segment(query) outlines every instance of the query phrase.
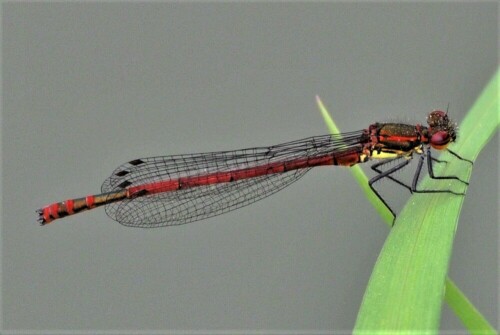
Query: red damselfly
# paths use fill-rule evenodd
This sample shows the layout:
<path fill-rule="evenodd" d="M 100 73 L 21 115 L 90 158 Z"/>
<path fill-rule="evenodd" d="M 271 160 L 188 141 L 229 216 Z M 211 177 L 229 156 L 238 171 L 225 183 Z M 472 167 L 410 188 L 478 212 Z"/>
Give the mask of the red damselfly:
<path fill-rule="evenodd" d="M 432 111 L 427 118 L 428 126 L 397 123 L 375 123 L 363 130 L 334 135 L 316 136 L 272 146 L 229 151 L 152 157 L 133 160 L 118 167 L 102 185 L 102 193 L 51 204 L 37 210 L 39 224 L 44 225 L 60 218 L 104 205 L 108 216 L 126 226 L 149 228 L 184 224 L 219 215 L 250 204 L 277 192 L 299 179 L 313 167 L 329 165 L 350 166 L 372 160 L 380 160 L 371 167 L 378 174 L 368 182 L 371 188 L 395 217 L 394 212 L 372 185 L 385 177 L 415 193 L 449 193 L 457 195 L 465 194 L 448 190 L 416 189 L 425 158 L 430 177 L 434 179 L 456 180 L 464 184 L 469 184 L 455 176 L 435 176 L 433 170 L 433 162 L 446 163 L 431 156 L 431 149 L 446 150 L 458 159 L 473 163 L 446 148 L 456 140 L 457 128 L 444 111 Z M 391 175 L 409 163 L 415 153 L 420 156 L 411 186 Z M 398 164 L 384 171 L 380 167 L 400 159 Z"/>

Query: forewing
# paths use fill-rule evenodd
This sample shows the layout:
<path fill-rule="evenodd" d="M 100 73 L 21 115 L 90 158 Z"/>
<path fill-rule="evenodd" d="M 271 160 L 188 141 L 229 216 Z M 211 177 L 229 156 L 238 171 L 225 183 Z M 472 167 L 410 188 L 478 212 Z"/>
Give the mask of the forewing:
<path fill-rule="evenodd" d="M 293 161 L 295 159 L 323 156 L 333 152 L 359 146 L 365 133 L 361 131 L 346 134 L 317 136 L 268 147 L 260 147 L 247 149 L 193 154 L 151 157 L 133 160 L 118 167 L 102 185 L 102 192 L 113 192 L 140 185 L 169 180 L 251 168 L 279 162 Z M 106 213 L 115 220 L 127 226 L 146 227 L 157 227 L 183 224 L 217 215 L 248 205 L 280 190 L 302 177 L 310 168 L 281 173 L 264 175 L 257 177 L 178 190 L 141 196 L 106 205 Z"/>
<path fill-rule="evenodd" d="M 117 203 L 113 203 L 106 206 L 106 213 L 115 220 L 126 226 L 141 227 L 147 228 L 180 225 L 222 214 L 250 204 L 268 196 L 284 188 L 302 177 L 310 169 L 301 169 L 279 174 L 264 175 L 259 177 L 240 180 L 229 183 L 221 183 L 185 189 L 174 192 L 168 192 L 129 199 Z"/>

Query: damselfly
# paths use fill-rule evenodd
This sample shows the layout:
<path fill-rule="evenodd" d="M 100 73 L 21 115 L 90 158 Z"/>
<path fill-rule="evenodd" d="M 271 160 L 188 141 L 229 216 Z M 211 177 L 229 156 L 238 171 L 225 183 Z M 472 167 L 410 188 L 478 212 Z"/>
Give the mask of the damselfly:
<path fill-rule="evenodd" d="M 104 205 L 108 216 L 126 226 L 150 228 L 185 224 L 222 214 L 250 204 L 277 192 L 299 179 L 313 167 L 329 165 L 350 166 L 372 160 L 378 160 L 371 168 L 378 174 L 368 181 L 370 187 L 395 217 L 394 212 L 373 186 L 376 181 L 387 178 L 415 193 L 448 193 L 458 195 L 464 194 L 450 190 L 416 189 L 425 158 L 430 177 L 434 179 L 455 180 L 464 184 L 469 184 L 455 176 L 435 176 L 433 170 L 433 162 L 444 163 L 431 155 L 431 149 L 446 150 L 459 159 L 471 163 L 446 147 L 456 140 L 457 128 L 444 111 L 432 111 L 427 118 L 428 126 L 397 123 L 374 123 L 366 129 L 347 133 L 311 137 L 268 147 L 259 147 L 240 150 L 152 157 L 133 160 L 118 167 L 102 185 L 100 194 L 54 203 L 37 210 L 39 224 L 44 225 L 56 219 Z M 401 169 L 409 163 L 415 153 L 420 156 L 411 186 L 396 178 L 393 173 Z M 401 159 L 399 163 L 383 172 L 382 166 Z"/>

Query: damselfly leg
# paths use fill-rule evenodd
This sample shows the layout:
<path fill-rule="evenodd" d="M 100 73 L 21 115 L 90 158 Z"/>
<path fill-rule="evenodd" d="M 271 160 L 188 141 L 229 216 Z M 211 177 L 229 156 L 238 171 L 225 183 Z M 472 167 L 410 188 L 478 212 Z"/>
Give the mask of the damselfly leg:
<path fill-rule="evenodd" d="M 469 183 L 455 176 L 435 176 L 433 166 L 434 162 L 439 163 L 448 163 L 447 161 L 437 159 L 433 157 L 430 148 L 420 155 L 417 167 L 414 174 L 411 186 L 391 175 L 400 170 L 410 163 L 412 157 L 398 157 L 384 160 L 372 165 L 371 169 L 378 173 L 376 176 L 369 180 L 369 185 L 372 190 L 391 213 L 394 217 L 392 225 L 394 225 L 396 216 L 394 211 L 376 190 L 374 187 L 374 183 L 385 178 L 389 179 L 393 181 L 407 189 L 412 193 L 447 193 L 457 195 L 465 195 L 465 192 L 458 192 L 448 189 L 443 190 L 435 189 L 417 189 L 417 185 L 422 169 L 424 161 L 427 159 L 427 164 L 429 176 L 431 179 L 440 180 L 455 180 L 469 186 Z M 380 167 L 398 160 L 400 159 L 404 159 L 404 161 L 388 170 L 381 170 Z M 473 164 L 473 162 L 460 156 L 447 148 L 447 151 L 460 160 Z"/>
<path fill-rule="evenodd" d="M 417 185 L 424 159 L 428 160 L 429 176 L 434 179 L 452 179 L 468 184 L 456 176 L 435 176 L 432 163 L 448 163 L 431 156 L 430 148 L 441 151 L 457 139 L 457 128 L 444 111 L 432 111 L 427 118 L 428 127 L 421 124 L 383 123 L 376 122 L 361 130 L 340 134 L 315 136 L 276 145 L 235 150 L 190 154 L 157 156 L 135 159 L 120 165 L 102 185 L 101 193 L 49 204 L 37 210 L 39 224 L 44 225 L 57 219 L 104 205 L 108 216 L 126 226 L 148 228 L 180 225 L 219 215 L 250 204 L 271 195 L 295 182 L 313 167 L 326 166 L 350 166 L 375 160 L 381 161 L 371 167 L 378 174 L 369 181 L 370 187 L 395 218 L 395 213 L 373 186 L 379 180 L 387 178 L 406 188 L 413 193 L 437 193 L 464 194 L 448 190 L 418 190 Z M 392 174 L 408 165 L 414 153 L 421 155 L 411 186 L 397 178 Z M 400 159 L 404 160 L 386 171 L 381 170 L 384 165 Z M 456 158 L 471 162 L 448 150 Z"/>

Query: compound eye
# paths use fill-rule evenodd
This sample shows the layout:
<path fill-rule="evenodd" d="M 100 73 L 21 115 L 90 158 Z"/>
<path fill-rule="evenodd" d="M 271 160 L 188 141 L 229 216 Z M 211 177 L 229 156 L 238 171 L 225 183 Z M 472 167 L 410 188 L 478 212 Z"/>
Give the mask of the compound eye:
<path fill-rule="evenodd" d="M 430 113 L 427 118 L 427 123 L 428 123 L 430 127 L 436 127 L 444 125 L 448 123 L 448 117 L 446 113 L 442 111 L 437 110 Z"/>
<path fill-rule="evenodd" d="M 444 131 L 437 131 L 437 132 L 433 134 L 430 140 L 430 143 L 433 148 L 439 150 L 445 149 L 450 142 L 451 138 L 448 132 Z"/>

